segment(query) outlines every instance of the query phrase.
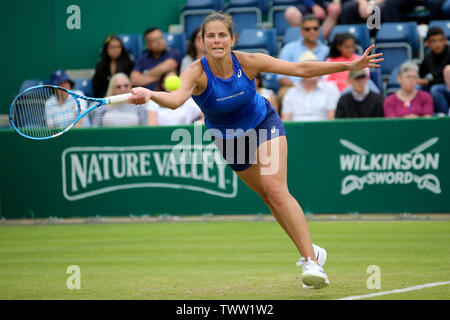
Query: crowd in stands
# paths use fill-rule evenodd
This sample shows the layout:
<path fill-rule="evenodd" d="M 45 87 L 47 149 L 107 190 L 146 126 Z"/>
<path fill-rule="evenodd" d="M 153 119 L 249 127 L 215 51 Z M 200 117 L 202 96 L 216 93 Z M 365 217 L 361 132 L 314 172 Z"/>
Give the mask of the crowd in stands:
<path fill-rule="evenodd" d="M 278 85 L 276 90 L 264 88 L 262 74 L 256 76 L 255 81 L 258 92 L 271 102 L 284 121 L 305 121 L 330 120 L 339 118 L 394 117 L 424 117 L 449 115 L 450 95 L 450 50 L 445 33 L 440 27 L 429 26 L 424 40 L 424 53 L 421 60 L 404 61 L 399 67 L 397 77 L 398 88 L 388 94 L 373 81 L 369 70 L 354 72 L 345 71 L 321 77 L 306 79 L 277 75 Z M 371 12 L 368 7 L 373 4 L 379 5 L 383 22 L 404 21 L 407 15 L 418 5 L 427 6 L 431 20 L 450 19 L 450 0 L 344 0 L 336 1 L 302 0 L 299 5 L 288 7 L 284 12 L 286 21 L 292 26 L 299 26 L 299 38 L 282 46 L 277 57 L 287 61 L 351 61 L 358 58 L 356 38 L 350 33 L 337 33 L 331 39 L 330 35 L 336 24 L 364 24 Z M 152 26 L 143 33 L 146 49 L 135 61 L 130 55 L 119 36 L 111 35 L 106 37 L 92 81 L 94 97 L 102 97 L 130 92 L 133 86 L 142 86 L 152 90 L 168 90 L 164 85 L 164 79 L 170 75 L 179 75 L 194 61 L 204 56 L 205 52 L 202 45 L 200 28 L 195 29 L 189 37 L 184 58 L 179 50 L 169 47 L 160 29 Z M 123 104 L 108 108 L 100 108 L 79 125 L 88 126 L 177 125 L 203 121 L 203 115 L 193 100 L 189 99 L 185 104 L 176 110 L 169 110 L 151 102 L 144 106 Z M 52 83 L 73 90 L 73 82 L 62 69 L 52 74 Z"/>

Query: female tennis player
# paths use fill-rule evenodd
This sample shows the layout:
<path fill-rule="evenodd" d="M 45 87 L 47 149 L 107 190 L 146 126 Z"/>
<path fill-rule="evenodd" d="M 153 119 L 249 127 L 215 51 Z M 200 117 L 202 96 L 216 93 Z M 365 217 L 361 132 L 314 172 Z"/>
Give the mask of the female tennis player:
<path fill-rule="evenodd" d="M 305 288 L 325 288 L 329 283 L 327 276 L 321 266 L 324 262 L 325 250 L 312 244 L 309 231 L 304 214 L 300 206 L 290 193 L 287 184 L 287 148 L 286 131 L 280 118 L 270 103 L 256 92 L 254 77 L 259 72 L 276 73 L 290 76 L 305 77 L 314 77 L 337 72 L 359 70 L 368 67 L 379 67 L 378 63 L 382 61 L 381 54 L 368 55 L 374 46 L 369 47 L 363 56 L 351 62 L 286 62 L 261 53 L 251 53 L 232 51 L 236 41 L 231 16 L 216 12 L 206 17 L 202 25 L 202 38 L 206 52 L 206 56 L 192 63 L 180 76 L 182 84 L 179 89 L 171 92 L 156 92 L 143 88 L 133 88 L 129 103 L 143 104 L 151 100 L 170 109 L 176 109 L 192 96 L 205 115 L 205 124 L 212 134 L 214 141 L 230 166 L 243 181 L 260 196 L 270 209 L 275 218 L 291 239 L 303 257 L 303 267 L 302 280 Z M 241 145 L 243 138 L 245 148 L 236 147 Z M 247 134 L 253 130 L 257 135 Z M 229 151 L 234 145 L 235 153 Z"/>

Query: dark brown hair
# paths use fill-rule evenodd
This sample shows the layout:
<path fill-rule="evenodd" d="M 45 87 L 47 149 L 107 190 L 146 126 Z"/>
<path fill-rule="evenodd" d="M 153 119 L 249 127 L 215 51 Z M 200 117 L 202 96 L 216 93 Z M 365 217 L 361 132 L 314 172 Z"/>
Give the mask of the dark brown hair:
<path fill-rule="evenodd" d="M 234 24 L 231 16 L 227 14 L 220 11 L 218 11 L 213 12 L 204 19 L 202 24 L 201 27 L 202 33 L 202 37 L 204 40 L 206 26 L 211 22 L 216 21 L 220 21 L 224 23 L 227 27 L 231 37 L 234 35 Z"/>

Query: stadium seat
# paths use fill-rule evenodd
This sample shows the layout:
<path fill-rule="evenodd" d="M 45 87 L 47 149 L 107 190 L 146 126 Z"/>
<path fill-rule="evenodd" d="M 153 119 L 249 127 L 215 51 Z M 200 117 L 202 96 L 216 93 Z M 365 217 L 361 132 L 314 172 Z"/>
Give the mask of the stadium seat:
<path fill-rule="evenodd" d="M 186 3 L 182 9 L 185 10 L 199 10 L 203 9 L 222 10 L 224 9 L 224 0 L 187 0 Z"/>
<path fill-rule="evenodd" d="M 183 57 L 186 55 L 187 46 L 187 42 L 185 33 L 177 34 L 167 33 L 163 33 L 166 42 L 168 47 L 178 49 Z"/>
<path fill-rule="evenodd" d="M 450 20 L 434 20 L 429 23 L 429 28 L 434 27 L 440 27 L 444 32 L 448 41 L 450 41 Z"/>
<path fill-rule="evenodd" d="M 34 86 L 42 85 L 46 85 L 50 84 L 50 81 L 46 80 L 30 79 L 28 79 L 23 81 L 20 87 L 19 92 L 21 92 L 24 90 Z"/>
<path fill-rule="evenodd" d="M 370 37 L 370 32 L 365 24 L 358 24 L 356 25 L 336 25 L 332 30 L 328 39 L 329 45 L 333 41 L 336 34 L 343 33 L 348 33 L 352 34 L 355 38 L 356 42 L 356 47 L 358 54 L 362 55 L 366 49 L 370 46 L 371 42 Z"/>
<path fill-rule="evenodd" d="M 130 57 L 133 61 L 137 61 L 139 58 L 144 48 L 143 43 L 143 38 L 142 34 L 118 34 L 121 39 L 123 43 L 124 47 L 128 52 L 130 56 Z"/>
<path fill-rule="evenodd" d="M 384 61 L 381 65 L 381 70 L 383 77 L 388 77 L 394 69 L 405 61 L 413 59 L 416 53 L 418 53 L 420 46 L 420 38 L 417 29 L 417 22 L 408 22 L 404 23 L 398 22 L 400 23 L 383 23 L 377 33 L 375 40 L 377 52 L 383 52 Z"/>
<path fill-rule="evenodd" d="M 370 70 L 370 80 L 377 86 L 381 93 L 382 91 L 383 93 L 383 85 L 381 71 L 379 68 L 374 68 Z"/>
<path fill-rule="evenodd" d="M 180 24 L 183 26 L 185 34 L 186 34 L 188 38 L 197 27 L 201 26 L 202 23 L 204 18 L 214 11 L 213 9 L 199 9 L 197 10 L 185 10 L 181 12 L 180 19 Z"/>
<path fill-rule="evenodd" d="M 272 2 L 272 6 L 294 6 L 302 4 L 303 0 L 273 0 Z"/>
<path fill-rule="evenodd" d="M 397 78 L 399 69 L 399 65 L 398 67 L 394 68 L 389 76 L 388 80 L 386 84 L 385 92 L 385 96 L 387 96 L 395 92 L 400 88 L 400 84 L 398 83 Z"/>
<path fill-rule="evenodd" d="M 236 50 L 251 52 L 262 52 L 274 56 L 277 54 L 277 42 L 276 33 L 275 29 L 245 29 L 241 31 L 238 41 L 236 45 Z"/>
<path fill-rule="evenodd" d="M 288 28 L 284 34 L 282 44 L 283 46 L 288 43 L 296 40 L 301 38 L 301 32 L 299 27 L 288 27 Z"/>
<path fill-rule="evenodd" d="M 279 89 L 279 85 L 277 76 L 276 74 L 268 73 L 262 73 L 262 86 L 268 89 L 270 89 L 277 93 Z"/>
<path fill-rule="evenodd" d="M 254 28 L 258 27 L 262 21 L 262 14 L 261 10 L 258 5 L 258 1 L 254 0 L 230 0 L 229 6 L 226 11 L 228 14 L 232 16 L 235 25 L 238 31 L 245 29 Z"/>
<path fill-rule="evenodd" d="M 91 79 L 73 79 L 74 83 L 74 90 L 81 90 L 84 94 L 85 96 L 89 97 L 93 97 L 94 94 L 93 91 L 92 83 Z"/>
<path fill-rule="evenodd" d="M 285 18 L 284 13 L 284 11 L 290 6 L 288 5 L 272 5 L 269 10 L 268 14 L 268 18 L 269 22 L 276 31 L 277 37 L 281 39 L 284 35 L 287 30 L 290 26 Z"/>

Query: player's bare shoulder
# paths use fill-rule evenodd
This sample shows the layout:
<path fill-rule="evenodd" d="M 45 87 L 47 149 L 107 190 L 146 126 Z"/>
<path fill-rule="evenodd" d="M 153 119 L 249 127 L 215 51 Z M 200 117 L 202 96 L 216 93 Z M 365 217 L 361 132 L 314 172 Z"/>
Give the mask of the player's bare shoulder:
<path fill-rule="evenodd" d="M 201 62 L 199 58 L 193 62 L 187 67 L 183 73 L 184 74 L 188 74 L 188 77 L 195 83 L 194 94 L 197 95 L 204 91 L 206 87 L 207 83 L 207 78 L 206 73 L 205 73 Z"/>

